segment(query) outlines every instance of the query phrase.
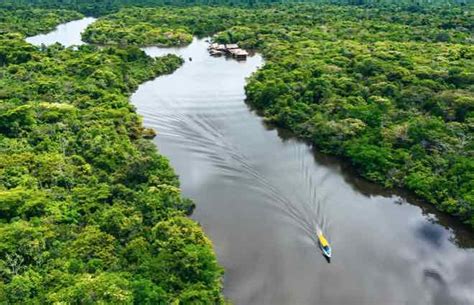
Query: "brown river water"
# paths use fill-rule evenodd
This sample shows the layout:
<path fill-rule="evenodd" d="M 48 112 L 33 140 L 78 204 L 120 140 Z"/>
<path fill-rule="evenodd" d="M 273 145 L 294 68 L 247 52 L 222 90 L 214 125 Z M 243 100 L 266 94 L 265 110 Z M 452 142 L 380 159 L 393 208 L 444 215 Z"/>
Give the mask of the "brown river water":
<path fill-rule="evenodd" d="M 284 132 L 265 125 L 260 117 L 246 106 L 244 87 L 246 78 L 265 63 L 258 53 L 242 63 L 231 59 L 210 57 L 206 51 L 207 43 L 196 38 L 190 45 L 182 48 L 144 48 L 151 57 L 172 53 L 182 56 L 187 62 L 173 74 L 160 77 L 141 85 L 130 99 L 144 119 L 144 124 L 155 129 L 158 135 L 154 140 L 160 152 L 168 158 L 179 175 L 184 196 L 191 198 L 198 205 L 192 217 L 199 222 L 213 242 L 219 261 L 225 267 L 224 294 L 235 304 L 307 305 L 314 304 L 354 305 L 391 304 L 474 304 L 474 234 L 454 219 L 400 192 L 387 191 L 358 177 L 345 162 L 317 153 L 307 144 L 294 139 Z M 77 43 L 77 35 L 94 19 L 61 25 L 61 31 L 28 39 L 35 44 L 60 42 L 69 45 Z M 322 256 L 315 239 L 316 228 L 322 229 L 332 246 L 333 257 L 329 264 Z M 76 39 L 71 43 L 72 34 Z"/>

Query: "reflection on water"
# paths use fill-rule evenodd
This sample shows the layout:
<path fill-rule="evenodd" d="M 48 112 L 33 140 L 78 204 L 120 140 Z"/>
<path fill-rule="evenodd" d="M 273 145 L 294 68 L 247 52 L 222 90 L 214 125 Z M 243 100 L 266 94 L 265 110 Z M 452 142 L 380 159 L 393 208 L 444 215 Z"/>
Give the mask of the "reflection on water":
<path fill-rule="evenodd" d="M 186 63 L 174 73 L 143 84 L 131 99 L 144 118 L 145 124 L 156 129 L 159 135 L 154 139 L 160 151 L 170 159 L 180 177 L 183 193 L 198 204 L 193 217 L 199 221 L 213 241 L 220 261 L 225 268 L 225 294 L 236 304 L 304 305 L 309 304 L 474 304 L 474 236 L 449 217 L 435 212 L 431 206 L 417 203 L 409 196 L 387 191 L 356 176 L 346 164 L 334 158 L 319 154 L 306 144 L 288 137 L 281 131 L 265 127 L 262 121 L 244 105 L 244 79 L 264 63 L 258 54 L 243 62 L 207 56 L 205 41 L 195 40 L 189 47 L 167 49 L 145 48 L 152 57 L 174 52 L 186 58 Z M 315 242 L 316 226 L 321 226 L 333 247 L 333 259 L 329 265 L 323 257 Z M 69 38 L 58 35 L 58 41 L 64 43 Z"/>
<path fill-rule="evenodd" d="M 474 273 L 466 273 L 466 269 L 473 268 L 474 251 L 458 247 L 473 245 L 473 236 L 461 226 L 455 226 L 450 217 L 439 218 L 431 206 L 408 204 L 412 199 L 389 192 L 356 176 L 344 162 L 316 153 L 306 144 L 285 136 L 284 132 L 264 126 L 261 119 L 249 111 L 244 102 L 244 80 L 264 62 L 257 54 L 243 63 L 207 56 L 205 41 L 195 40 L 189 47 L 168 49 L 146 48 L 146 52 L 153 56 L 174 53 L 191 60 L 174 73 L 143 84 L 133 96 L 132 101 L 145 119 L 145 124 L 156 129 L 159 134 L 155 140 L 162 153 L 169 157 L 180 176 L 184 193 L 197 202 L 197 208 L 193 217 L 201 223 L 214 242 L 220 261 L 225 267 L 225 294 L 237 304 L 448 304 L 474 302 Z M 332 244 L 334 258 L 328 265 L 317 248 L 315 232 L 320 225 Z M 464 242 L 453 243 L 457 235 L 464 235 Z"/>
<path fill-rule="evenodd" d="M 87 17 L 82 19 L 73 21 L 59 25 L 55 30 L 51 32 L 46 34 L 42 34 L 30 37 L 25 40 L 34 45 L 50 45 L 58 42 L 67 47 L 74 45 L 80 45 L 85 43 L 81 41 L 81 33 L 86 29 L 88 25 L 92 24 L 96 19 L 91 17 Z"/>

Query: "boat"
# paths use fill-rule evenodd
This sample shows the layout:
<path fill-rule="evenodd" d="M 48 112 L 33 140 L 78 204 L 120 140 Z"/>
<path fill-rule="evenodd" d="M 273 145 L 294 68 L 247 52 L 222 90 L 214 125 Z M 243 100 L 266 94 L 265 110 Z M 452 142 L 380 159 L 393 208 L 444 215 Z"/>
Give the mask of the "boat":
<path fill-rule="evenodd" d="M 323 253 L 327 258 L 331 258 L 331 254 L 332 254 L 331 248 L 328 242 L 324 236 L 322 232 L 318 231 L 317 234 L 319 245 Z"/>
<path fill-rule="evenodd" d="M 224 55 L 224 52 L 212 49 L 212 50 L 209 51 L 210 55 L 212 56 L 216 56 L 216 57 Z"/>

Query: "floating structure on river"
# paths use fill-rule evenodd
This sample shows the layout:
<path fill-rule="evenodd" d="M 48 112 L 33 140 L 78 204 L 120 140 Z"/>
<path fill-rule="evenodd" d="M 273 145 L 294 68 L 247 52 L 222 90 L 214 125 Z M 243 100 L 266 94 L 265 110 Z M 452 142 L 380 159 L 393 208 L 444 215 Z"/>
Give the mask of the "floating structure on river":
<path fill-rule="evenodd" d="M 233 57 L 237 59 L 238 60 L 244 60 L 246 59 L 248 55 L 247 51 L 242 49 L 236 44 L 224 44 L 212 43 L 208 48 L 209 52 L 211 56 L 217 56 L 228 55 Z"/>

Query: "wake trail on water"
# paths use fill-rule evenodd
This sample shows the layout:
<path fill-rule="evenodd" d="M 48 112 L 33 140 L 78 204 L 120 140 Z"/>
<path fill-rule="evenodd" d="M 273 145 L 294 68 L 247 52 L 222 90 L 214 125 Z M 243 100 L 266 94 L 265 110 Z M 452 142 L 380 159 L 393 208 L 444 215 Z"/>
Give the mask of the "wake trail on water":
<path fill-rule="evenodd" d="M 204 114 L 184 114 L 176 112 L 165 115 L 155 115 L 151 113 L 146 113 L 146 117 L 153 120 L 153 124 L 159 131 L 159 136 L 171 138 L 177 144 L 207 160 L 221 170 L 221 176 L 230 179 L 245 179 L 250 188 L 262 194 L 273 207 L 292 220 L 302 233 L 316 244 L 318 241 L 316 233 L 321 231 L 328 226 L 323 207 L 325 200 L 319 197 L 311 166 L 307 163 L 307 153 L 302 145 L 294 145 L 296 157 L 299 163 L 300 183 L 298 190 L 303 188 L 304 192 L 291 194 L 292 200 L 287 196 L 256 168 L 249 159 L 237 146 L 230 142 L 220 129 L 217 123 Z M 293 189 L 288 186 L 288 190 Z"/>

